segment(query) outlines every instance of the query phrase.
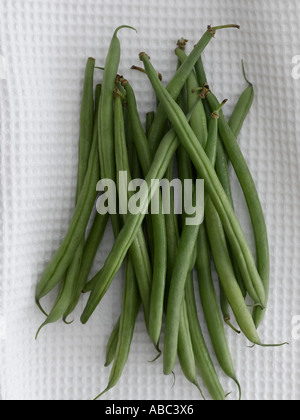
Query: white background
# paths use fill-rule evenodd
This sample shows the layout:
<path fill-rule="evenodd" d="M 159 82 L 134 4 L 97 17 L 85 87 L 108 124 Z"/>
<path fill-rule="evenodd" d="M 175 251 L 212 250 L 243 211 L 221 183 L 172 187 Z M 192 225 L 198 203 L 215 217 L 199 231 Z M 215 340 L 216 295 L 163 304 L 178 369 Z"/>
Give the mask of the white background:
<path fill-rule="evenodd" d="M 241 71 L 241 59 L 245 60 L 248 76 L 254 84 L 256 92 L 255 103 L 239 140 L 256 182 L 265 212 L 269 232 L 271 259 L 271 293 L 268 313 L 260 332 L 263 342 L 274 343 L 289 341 L 290 345 L 280 349 L 248 348 L 247 340 L 228 331 L 228 337 L 244 399 L 292 400 L 300 398 L 300 342 L 292 338 L 293 317 L 300 314 L 300 275 L 299 252 L 300 248 L 299 131 L 300 81 L 292 78 L 292 57 L 300 54 L 300 4 L 295 0 L 165 0 L 42 0 L 0 0 L 0 54 L 6 62 L 6 80 L 0 80 L 0 136 L 1 144 L 0 181 L 0 313 L 1 320 L 0 355 L 0 395 L 1 399 L 89 400 L 106 387 L 109 371 L 104 366 L 106 342 L 120 311 L 122 283 L 122 271 L 116 278 L 109 292 L 87 326 L 80 326 L 79 317 L 84 305 L 83 299 L 75 314 L 75 323 L 69 327 L 61 323 L 43 329 L 37 342 L 34 338 L 37 329 L 44 319 L 34 304 L 35 288 L 41 274 L 63 237 L 72 214 L 76 184 L 79 111 L 84 68 L 87 57 L 94 56 L 99 66 L 103 65 L 113 30 L 123 23 L 137 28 L 139 34 L 126 30 L 120 32 L 122 51 L 121 71 L 135 87 L 141 116 L 153 109 L 155 97 L 145 76 L 129 71 L 131 64 L 139 64 L 138 53 L 145 50 L 151 57 L 153 65 L 163 74 L 165 84 L 171 78 L 176 66 L 174 50 L 178 38 L 184 37 L 190 40 L 190 48 L 197 42 L 208 25 L 239 23 L 242 29 L 219 32 L 204 54 L 204 59 L 210 84 L 220 99 L 230 98 L 225 112 L 229 115 L 245 85 Z M 147 363 L 155 356 L 140 315 L 128 363 L 117 387 L 106 395 L 106 399 L 199 399 L 199 393 L 183 377 L 177 365 L 176 371 L 176 385 L 172 388 L 173 377 L 164 377 L 160 360 L 154 364 Z M 92 273 L 100 268 L 112 244 L 110 229 L 106 234 Z M 237 393 L 234 384 L 225 377 L 217 366 L 225 391 L 233 391 L 229 399 L 236 399 Z M 248 217 L 243 205 L 236 208 L 251 242 Z M 242 203 L 240 191 L 233 176 L 234 191 L 237 202 Z M 53 296 L 45 302 L 46 307 L 53 302 Z"/>

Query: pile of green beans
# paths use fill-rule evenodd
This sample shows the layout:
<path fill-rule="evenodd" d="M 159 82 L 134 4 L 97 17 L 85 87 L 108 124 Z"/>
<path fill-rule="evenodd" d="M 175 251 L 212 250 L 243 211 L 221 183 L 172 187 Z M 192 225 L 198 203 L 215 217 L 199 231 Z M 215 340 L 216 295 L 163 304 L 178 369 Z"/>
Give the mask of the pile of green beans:
<path fill-rule="evenodd" d="M 112 365 L 108 386 L 96 399 L 100 397 L 118 383 L 128 359 L 138 314 L 142 310 L 146 329 L 159 359 L 162 353 L 163 374 L 168 375 L 175 372 L 177 359 L 187 380 L 199 389 L 200 395 L 205 398 L 200 382 L 213 400 L 225 400 L 227 395 L 217 374 L 214 357 L 222 371 L 237 384 L 239 400 L 242 394 L 231 355 L 227 337 L 228 325 L 240 337 L 245 336 L 253 345 L 264 346 L 257 331 L 266 313 L 270 269 L 268 236 L 263 211 L 254 181 L 237 140 L 254 100 L 254 87 L 247 79 L 243 68 L 246 85 L 229 120 L 226 119 L 222 110 L 228 100 L 219 102 L 212 92 L 202 61 L 202 53 L 218 32 L 224 29 L 239 28 L 238 24 L 214 27 L 210 26 L 189 54 L 185 52 L 187 41 L 183 37 L 177 44 L 176 53 L 178 64 L 173 76 L 165 88 L 160 74 L 152 65 L 147 53 L 139 54 L 145 68 L 133 67 L 145 73 L 153 88 L 157 99 L 143 124 L 140 116 L 134 91 L 128 79 L 118 74 L 121 54 L 119 31 L 130 26 L 120 26 L 114 33 L 103 68 L 103 77 L 95 87 L 95 59 L 89 58 L 86 64 L 80 121 L 79 152 L 76 199 L 73 216 L 63 241 L 44 271 L 36 289 L 36 303 L 46 317 L 38 332 L 46 325 L 61 320 L 68 324 L 67 318 L 73 313 L 83 293 L 89 294 L 80 322 L 85 325 L 101 302 L 119 270 L 124 266 L 123 298 L 118 319 L 107 344 L 105 367 Z M 99 196 L 96 187 L 100 178 L 115 181 L 118 198 L 125 186 L 117 184 L 119 172 L 126 172 L 128 183 L 133 179 L 142 179 L 150 187 L 152 179 L 173 181 L 177 170 L 180 181 L 193 180 L 193 198 L 196 199 L 196 179 L 204 179 L 204 221 L 195 226 L 186 224 L 186 215 L 176 215 L 172 199 L 169 213 L 165 214 L 159 190 L 159 214 L 152 214 L 150 206 L 155 190 L 148 188 L 140 194 L 140 214 L 116 214 L 111 207 L 105 216 L 93 210 Z M 237 175 L 247 201 L 256 243 L 256 252 L 252 251 L 237 216 L 232 196 L 230 169 L 231 164 Z M 109 221 L 113 225 L 114 243 L 106 261 L 94 277 L 90 274 Z M 57 297 L 51 310 L 48 314 L 40 301 L 58 286 Z M 208 333 L 206 339 L 203 333 L 204 323 Z M 200 315 L 198 305 L 202 306 L 204 316 Z"/>

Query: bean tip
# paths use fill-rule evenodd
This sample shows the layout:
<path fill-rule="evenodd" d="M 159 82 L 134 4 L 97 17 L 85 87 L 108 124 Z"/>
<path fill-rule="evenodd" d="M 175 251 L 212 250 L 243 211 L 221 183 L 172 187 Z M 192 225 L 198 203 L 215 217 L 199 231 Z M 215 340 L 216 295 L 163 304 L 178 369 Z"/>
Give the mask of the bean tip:
<path fill-rule="evenodd" d="M 145 52 L 141 52 L 139 55 L 140 60 L 143 61 L 143 57 L 148 57 L 146 58 L 150 60 L 150 56 Z"/>

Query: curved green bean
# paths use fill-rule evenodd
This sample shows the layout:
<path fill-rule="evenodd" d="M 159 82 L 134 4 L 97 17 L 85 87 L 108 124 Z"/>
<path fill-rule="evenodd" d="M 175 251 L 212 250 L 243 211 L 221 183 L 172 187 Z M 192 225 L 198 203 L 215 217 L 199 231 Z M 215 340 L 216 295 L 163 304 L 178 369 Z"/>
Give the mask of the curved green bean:
<path fill-rule="evenodd" d="M 106 367 L 110 366 L 114 359 L 116 354 L 116 349 L 117 349 L 119 333 L 121 320 L 121 316 L 120 316 L 109 338 L 106 349 L 106 358 L 105 367 Z"/>
<path fill-rule="evenodd" d="M 173 371 L 176 360 L 178 336 L 178 332 L 180 320 L 180 309 L 184 296 L 184 291 L 189 272 L 194 265 L 194 250 L 197 245 L 197 240 L 201 224 L 194 226 L 185 225 L 179 242 L 171 280 L 167 307 L 165 327 L 164 352 L 164 373 L 169 374 Z M 206 152 L 214 167 L 217 147 L 218 129 L 218 118 L 212 118 L 210 124 L 209 133 L 206 148 Z M 189 174 L 181 174 L 183 177 Z"/>
<path fill-rule="evenodd" d="M 166 89 L 161 85 L 147 54 L 141 52 L 140 57 L 144 64 L 147 73 L 153 87 L 159 99 L 164 106 L 170 120 L 182 143 L 189 154 L 197 170 L 206 183 L 207 190 L 221 218 L 229 240 L 239 259 L 239 265 L 247 286 L 249 293 L 255 302 L 264 308 L 265 300 L 265 291 L 260 277 L 251 251 L 245 235 L 215 172 L 201 145 L 199 143 L 180 108 L 172 98 Z"/>
<path fill-rule="evenodd" d="M 248 84 L 248 86 L 241 95 L 228 122 L 228 124 L 235 136 L 238 137 L 240 133 L 246 118 L 253 104 L 255 94 L 253 85 L 247 78 L 245 71 L 244 63 L 242 61 L 243 72 L 245 80 Z"/>
<path fill-rule="evenodd" d="M 151 217 L 153 233 L 153 277 L 151 291 L 149 319 L 149 334 L 154 343 L 158 343 L 162 327 L 165 289 L 167 269 L 167 234 L 165 217 L 162 212 L 162 202 L 160 197 L 160 211 L 158 215 L 152 214 Z M 136 147 L 144 176 L 146 176 L 151 166 L 152 160 L 149 144 L 139 117 L 134 93 L 132 88 L 128 81 L 124 81 L 123 85 L 126 91 L 129 116 L 131 121 L 132 138 Z"/>
<path fill-rule="evenodd" d="M 135 239 L 132 243 L 129 251 L 136 275 L 139 291 L 141 298 L 147 327 L 149 326 L 151 285 L 152 281 L 152 269 L 148 252 L 146 242 L 142 228 L 140 228 Z M 123 187 L 127 188 L 131 180 L 131 177 L 128 158 L 125 131 L 123 110 L 121 97 L 117 94 L 115 94 L 115 104 L 114 109 L 115 113 L 114 117 L 115 125 L 115 145 L 116 167 L 117 173 L 125 171 L 127 174 L 127 180 L 128 184 Z M 120 196 L 122 186 L 118 184 L 118 191 Z M 128 215 L 124 213 L 123 218 L 125 224 Z M 129 209 L 122 209 L 127 211 Z"/>
<path fill-rule="evenodd" d="M 147 138 L 148 138 L 151 127 L 155 117 L 155 112 L 153 111 L 146 113 L 146 134 Z"/>
<path fill-rule="evenodd" d="M 225 400 L 225 394 L 222 386 L 220 382 L 206 344 L 204 339 L 199 320 L 196 305 L 193 280 L 193 276 L 190 272 L 186 283 L 185 294 L 186 305 L 188 318 L 190 327 L 190 331 L 196 364 L 204 384 L 213 400 Z"/>
<path fill-rule="evenodd" d="M 236 140 L 236 137 L 230 128 L 222 112 L 220 115 L 219 129 L 221 137 L 231 162 L 234 168 L 244 193 L 247 203 L 251 219 L 256 242 L 257 269 L 261 279 L 264 290 L 264 301 L 261 301 L 262 305 L 262 309 L 265 309 L 267 302 L 269 290 L 270 261 L 267 229 L 264 215 L 261 203 L 258 194 L 256 186 L 244 157 Z M 201 58 L 196 65 L 196 71 L 200 84 L 208 82 L 206 76 Z M 207 99 L 212 109 L 217 106 L 218 102 L 217 98 L 212 93 L 208 93 Z M 256 325 L 259 325 L 263 317 L 264 310 L 256 311 Z M 246 284 L 246 278 L 243 276 L 247 290 L 249 284 Z M 241 101 L 246 101 L 244 96 Z M 252 102 L 247 99 L 247 104 Z M 248 94 L 251 87 L 251 84 L 248 89 Z M 246 98 L 249 98 L 247 93 Z"/>
<path fill-rule="evenodd" d="M 82 104 L 81 119 L 83 126 L 80 130 L 79 163 L 79 172 L 81 172 L 80 178 L 78 178 L 77 193 L 77 198 L 80 194 L 80 188 L 82 183 L 84 183 L 83 176 L 85 167 L 86 170 L 86 156 L 90 151 L 88 146 L 92 141 L 87 137 L 91 135 L 90 130 L 91 126 L 93 129 L 92 137 L 97 138 L 97 127 L 93 125 L 94 117 L 93 84 L 93 78 L 95 61 L 90 62 L 89 58 L 86 69 L 85 85 Z M 36 334 L 36 338 L 43 327 L 49 324 L 58 321 L 61 317 L 66 321 L 64 315 L 69 306 L 70 305 L 74 304 L 74 289 L 76 289 L 77 283 L 78 271 L 81 263 L 85 237 L 83 237 L 74 255 L 71 263 L 67 270 L 56 300 L 46 320 L 41 326 Z M 96 108 L 95 115 L 98 116 L 99 107 L 99 103 L 98 101 Z M 96 88 L 96 96 L 99 100 L 99 88 Z M 76 204 L 78 200 L 76 197 Z"/>
<path fill-rule="evenodd" d="M 67 317 L 76 307 L 81 295 L 84 286 L 91 269 L 96 253 L 104 234 L 108 219 L 107 215 L 104 216 L 97 214 L 93 223 L 87 242 L 86 242 L 84 237 L 77 250 L 71 263 L 66 275 L 66 285 L 70 282 L 73 283 L 73 289 L 72 296 L 68 299 L 69 303 L 66 302 L 66 310 L 63 315 L 63 319 L 67 324 Z M 93 114 L 93 103 L 90 101 L 87 108 L 93 116 L 94 114 L 93 121 L 97 122 L 97 119 L 99 110 L 100 98 L 102 85 L 100 84 L 96 86 L 95 95 L 95 111 Z M 89 89 L 89 97 L 93 88 L 93 80 L 91 80 L 89 86 L 85 89 Z M 82 278 L 82 271 L 86 272 L 86 277 Z M 97 129 L 93 124 L 93 130 Z M 80 180 L 78 180 L 79 184 L 80 186 Z M 83 120 L 86 121 L 87 117 Z M 90 124 L 92 119 L 90 118 Z"/>
<path fill-rule="evenodd" d="M 179 363 L 180 361 L 181 368 L 187 380 L 197 387 L 203 399 L 205 400 L 204 395 L 198 383 L 197 377 L 196 364 L 193 348 L 192 340 L 190 330 L 186 304 L 185 300 L 182 300 L 180 308 L 180 319 L 179 324 L 178 343 L 176 349 L 176 353 L 178 353 Z"/>
<path fill-rule="evenodd" d="M 98 213 L 95 216 L 95 217 L 90 231 L 85 242 L 81 261 L 80 268 L 77 279 L 77 284 L 73 291 L 73 295 L 71 301 L 71 303 L 65 312 L 63 319 L 66 320 L 69 315 L 73 312 L 76 307 L 81 295 L 84 288 L 87 282 L 96 256 L 98 251 L 106 229 L 108 221 L 108 215 L 102 215 Z"/>
<path fill-rule="evenodd" d="M 235 276 L 227 246 L 226 239 L 221 220 L 211 201 L 210 200 L 207 204 L 205 216 L 206 223 L 206 227 L 213 254 L 215 265 L 226 296 L 235 316 L 237 323 L 250 342 L 261 345 L 261 341 L 259 337 L 254 323 Z"/>
<path fill-rule="evenodd" d="M 179 68 L 174 76 L 167 86 L 167 90 L 175 101 L 180 93 L 187 79 L 191 73 L 197 61 L 218 30 L 229 28 L 239 28 L 239 25 L 223 25 L 225 26 L 213 27 L 209 26 L 207 30 L 202 37 L 183 64 Z M 160 141 L 163 136 L 165 126 L 168 116 L 162 104 L 159 105 L 159 106 L 149 134 L 149 141 L 152 154 L 154 154 Z"/>
<path fill-rule="evenodd" d="M 99 399 L 104 394 L 114 387 L 118 383 L 128 359 L 137 317 L 140 305 L 138 289 L 133 265 L 130 257 L 129 256 L 126 266 L 126 278 L 123 296 L 122 313 L 121 313 L 119 329 L 118 342 L 114 357 L 114 362 L 112 367 L 108 385 L 104 391 L 95 398 L 95 400 Z"/>
<path fill-rule="evenodd" d="M 114 150 L 113 110 L 113 95 L 120 59 L 120 42 L 117 35 L 120 30 L 124 28 L 135 29 L 128 26 L 121 26 L 115 30 L 114 34 L 111 41 L 105 64 L 105 69 L 103 75 L 102 90 L 100 104 L 100 111 L 98 120 L 99 126 L 99 154 L 101 170 L 101 178 L 116 181 L 116 174 Z M 111 220 L 115 237 L 119 234 L 121 228 L 120 225 L 120 219 L 118 215 L 111 214 Z"/>
<path fill-rule="evenodd" d="M 224 327 L 222 316 L 220 311 L 217 297 L 212 278 L 210 252 L 206 227 L 202 224 L 198 238 L 198 253 L 196 262 L 196 266 L 199 290 L 201 302 L 206 322 L 213 347 L 218 361 L 221 367 L 228 377 L 233 379 L 237 383 L 236 375 Z M 219 241 L 219 237 L 215 240 Z"/>
<path fill-rule="evenodd" d="M 85 234 L 86 228 L 97 196 L 96 187 L 100 175 L 99 166 L 98 141 L 98 129 L 95 127 L 89 160 L 85 179 L 67 232 L 60 246 L 53 257 L 51 261 L 47 266 L 37 286 L 35 298 L 38 306 L 43 310 L 40 303 L 41 299 L 54 289 L 64 276 Z"/>

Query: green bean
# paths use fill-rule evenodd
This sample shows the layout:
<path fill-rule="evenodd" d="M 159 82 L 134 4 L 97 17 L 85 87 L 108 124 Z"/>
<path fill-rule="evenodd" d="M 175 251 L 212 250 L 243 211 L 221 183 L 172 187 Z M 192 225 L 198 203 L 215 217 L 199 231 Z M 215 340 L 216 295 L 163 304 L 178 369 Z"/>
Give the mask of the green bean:
<path fill-rule="evenodd" d="M 118 342 L 114 358 L 114 362 L 111 371 L 108 386 L 104 391 L 95 398 L 95 400 L 99 399 L 102 395 L 110 390 L 118 383 L 128 359 L 137 317 L 140 305 L 138 290 L 134 268 L 130 257 L 129 256 L 126 266 L 126 278 L 123 298 L 122 311 L 120 319 Z"/>
<path fill-rule="evenodd" d="M 246 199 L 252 223 L 256 244 L 257 267 L 264 289 L 264 301 L 261 309 L 265 309 L 267 302 L 269 290 L 269 282 L 270 266 L 269 249 L 267 228 L 261 203 L 258 194 L 256 186 L 244 157 L 236 140 L 236 137 L 230 128 L 222 112 L 220 116 L 219 128 L 220 134 L 230 160 L 235 170 Z M 199 60 L 196 65 L 196 71 L 200 84 L 208 82 L 204 70 L 202 60 Z M 218 102 L 217 98 L 212 93 L 208 93 L 207 99 L 212 109 L 217 106 Z M 257 327 L 262 320 L 264 314 L 264 310 L 258 310 L 255 314 Z M 251 102 L 249 98 L 250 85 L 246 95 L 241 100 L 243 106 L 246 98 L 247 107 Z M 244 107 L 240 105 L 236 112 L 244 114 Z M 248 290 L 248 285 L 244 276 L 243 277 Z"/>
<path fill-rule="evenodd" d="M 194 112 L 190 122 L 191 127 L 192 127 L 197 138 L 201 145 L 205 147 L 207 140 L 208 132 L 206 116 L 204 108 L 203 101 L 198 101 L 198 109 Z M 193 107 L 197 100 L 198 96 L 197 92 L 193 91 L 198 85 L 198 81 L 193 69 L 192 71 L 187 79 L 187 102 L 189 111 Z M 187 56 L 182 48 L 178 48 L 174 51 L 182 64 L 188 57 Z"/>
<path fill-rule="evenodd" d="M 94 78 L 95 58 L 88 58 L 86 66 L 84 84 L 80 120 L 79 154 L 76 200 L 77 203 L 85 179 L 91 147 L 94 129 L 94 85 L 93 87 Z M 101 87 L 97 88 L 101 90 Z"/>
<path fill-rule="evenodd" d="M 80 267 L 82 257 L 82 253 L 84 245 L 84 235 L 67 270 L 56 300 L 46 320 L 40 327 L 36 335 L 36 338 L 43 327 L 49 324 L 57 321 L 62 317 L 67 324 L 66 319 L 64 315 L 69 306 L 74 304 L 74 289 L 77 285 L 77 281 L 78 271 Z M 98 128 L 93 125 L 94 116 L 93 83 L 94 61 L 91 66 L 89 62 L 88 62 L 86 71 L 85 86 L 83 97 L 82 106 L 84 109 L 81 113 L 81 119 L 83 126 L 80 131 L 80 138 L 79 169 L 83 179 L 83 167 L 85 167 L 86 154 L 88 153 L 88 145 L 90 142 L 87 136 L 90 135 L 90 126 L 92 126 L 94 131 L 94 138 L 96 138 Z M 77 195 L 78 197 L 80 194 L 80 184 L 83 180 L 78 178 Z M 97 116 L 99 109 L 98 103 L 96 108 L 95 115 Z M 99 88 L 97 88 L 95 93 L 99 93 Z M 91 114 L 92 118 L 87 119 Z M 99 98 L 99 95 L 95 95 Z"/>
<path fill-rule="evenodd" d="M 98 213 L 95 216 L 92 226 L 85 243 L 82 256 L 81 263 L 76 286 L 73 292 L 72 302 L 69 306 L 64 314 L 64 321 L 73 312 L 79 300 L 83 290 L 87 282 L 96 256 L 99 249 L 100 244 L 103 238 L 107 225 L 108 219 L 108 215 L 102 215 Z"/>
<path fill-rule="evenodd" d="M 218 301 L 212 278 L 211 267 L 210 252 L 206 227 L 202 224 L 198 238 L 198 250 L 199 250 L 196 262 L 196 267 L 198 280 L 198 284 L 201 302 L 206 322 L 213 347 L 218 361 L 221 367 L 228 377 L 232 378 L 238 384 L 227 339 L 224 328 L 222 316 L 219 308 Z M 215 239 L 219 241 L 219 236 Z"/>
<path fill-rule="evenodd" d="M 89 154 L 93 137 L 94 125 L 94 92 L 93 81 L 94 75 L 95 59 L 89 58 L 86 65 L 85 78 L 83 93 L 80 123 L 79 153 L 78 168 L 77 191 L 76 196 L 76 204 L 82 188 L 87 169 Z M 41 329 L 47 324 L 56 322 L 63 316 L 66 309 L 71 304 L 73 295 L 73 290 L 76 283 L 79 268 L 81 263 L 82 253 L 84 245 L 84 237 L 83 237 L 68 269 L 54 305 L 49 315 L 46 320 L 39 329 L 36 336 L 37 337 Z M 102 89 L 98 87 L 96 89 L 96 95 L 99 100 L 99 89 Z M 97 117 L 98 109 L 98 104 L 95 114 Z"/>
<path fill-rule="evenodd" d="M 102 89 L 100 105 L 100 111 L 98 120 L 99 126 L 99 152 L 101 171 L 101 178 L 116 181 L 116 174 L 114 152 L 113 110 L 113 95 L 120 59 L 120 42 L 117 36 L 120 29 L 127 28 L 135 30 L 134 28 L 127 26 L 121 26 L 115 30 L 114 34 L 111 41 L 105 64 L 105 69 L 103 75 Z M 111 220 L 115 238 L 119 234 L 120 228 L 120 219 L 118 215 L 111 214 Z"/>
<path fill-rule="evenodd" d="M 239 25 L 226 25 L 212 28 L 210 25 L 187 59 L 178 70 L 168 85 L 167 89 L 173 99 L 177 99 L 187 79 L 191 73 L 197 61 L 218 30 L 229 28 L 239 28 Z M 163 135 L 167 118 L 167 114 L 162 104 L 159 105 L 159 106 L 154 120 L 149 135 L 149 141 L 152 154 L 154 154 Z"/>
<path fill-rule="evenodd" d="M 162 86 L 157 77 L 155 71 L 150 62 L 147 54 L 141 52 L 140 57 L 143 62 L 149 78 L 154 89 L 161 102 L 164 106 L 170 120 L 180 140 L 189 154 L 198 172 L 205 181 L 207 190 L 221 218 L 229 240 L 236 253 L 239 258 L 239 265 L 247 286 L 250 295 L 256 303 L 264 307 L 265 297 L 265 291 L 260 277 L 257 270 L 253 256 L 240 224 L 235 214 L 215 172 L 201 145 L 199 143 L 180 108 L 172 98 L 166 89 Z"/>
<path fill-rule="evenodd" d="M 220 281 L 219 280 L 220 296 L 220 305 L 223 316 L 223 318 L 224 322 L 236 333 L 241 335 L 241 331 L 239 330 L 231 323 L 230 306 L 223 287 Z"/>
<path fill-rule="evenodd" d="M 181 314 L 178 335 L 178 346 L 177 351 L 181 368 L 186 378 L 194 385 L 198 388 L 203 398 L 204 398 L 202 391 L 199 386 L 197 379 L 196 367 L 192 341 L 192 331 L 189 330 L 189 321 L 187 317 L 187 313 L 188 309 L 184 300 L 181 305 Z M 171 209 L 170 214 L 165 215 L 166 217 L 166 224 L 168 235 L 167 237 L 168 241 L 168 273 L 165 296 L 165 307 L 167 304 L 167 300 L 168 298 L 173 265 L 176 258 L 179 240 L 180 240 L 178 221 L 174 212 L 174 200 L 171 196 Z M 166 177 L 170 182 L 173 178 L 173 161 L 170 165 L 166 173 Z"/>
<path fill-rule="evenodd" d="M 86 229 L 95 201 L 97 193 L 96 186 L 100 176 L 99 169 L 99 160 L 97 136 L 98 136 L 98 129 L 95 127 L 93 135 L 93 140 L 85 179 L 80 193 L 77 202 L 68 230 L 60 246 L 53 257 L 51 261 L 47 266 L 37 286 L 35 299 L 38 306 L 43 310 L 40 303 L 41 299 L 54 289 L 64 276 L 85 234 Z"/>
<path fill-rule="evenodd" d="M 185 296 L 187 312 L 190 328 L 192 343 L 195 356 L 195 361 L 204 384 L 211 396 L 215 400 L 225 400 L 225 394 L 217 374 L 204 339 L 199 320 L 196 305 L 192 273 L 190 273 L 186 283 Z"/>
<path fill-rule="evenodd" d="M 198 318 L 193 287 L 193 276 L 191 270 L 187 276 L 185 290 L 185 299 L 182 304 L 184 307 L 181 311 L 181 317 L 186 313 L 188 317 L 186 321 L 190 331 L 190 339 L 192 342 L 192 350 L 193 355 L 192 360 L 195 361 L 201 376 L 210 394 L 214 400 L 225 400 L 225 395 L 208 352 L 203 336 Z M 180 179 L 192 179 L 192 169 L 190 160 L 182 146 L 177 156 Z M 207 129 L 206 122 L 201 126 L 202 114 L 203 110 L 196 105 L 193 115 L 198 118 L 191 118 L 190 123 L 194 130 L 199 133 L 199 138 L 206 143 L 207 139 Z M 186 344 L 190 341 L 183 336 L 181 337 L 182 332 L 181 324 L 184 320 L 180 319 L 178 338 L 178 349 L 182 348 L 182 339 Z M 195 105 L 194 97 L 191 98 L 191 85 L 188 85 L 187 92 L 187 97 L 189 105 L 189 109 L 192 109 Z M 193 270 L 195 258 L 192 252 L 191 259 L 191 263 L 189 269 Z M 183 95 L 179 95 L 178 102 L 182 107 L 184 99 Z M 179 238 L 179 233 L 177 228 L 177 240 L 174 241 L 178 248 Z M 172 264 L 177 258 L 176 252 L 171 260 Z M 181 356 L 181 366 L 185 367 L 184 359 Z M 189 246 L 192 251 L 192 241 L 190 241 Z M 195 251 L 197 254 L 197 244 L 195 244 Z M 191 80 L 193 85 L 195 80 Z M 214 151 L 210 152 L 214 155 Z M 197 128 L 200 124 L 200 129 Z M 176 266 L 173 270 L 176 271 Z"/>
<path fill-rule="evenodd" d="M 176 360 L 176 353 L 178 337 L 178 332 L 180 320 L 180 306 L 183 299 L 185 286 L 189 273 L 194 265 L 194 250 L 197 245 L 197 240 L 199 233 L 201 222 L 197 221 L 200 223 L 194 226 L 185 225 L 178 245 L 178 250 L 174 264 L 173 273 L 171 281 L 167 308 L 165 329 L 164 352 L 164 374 L 169 374 L 173 371 Z M 217 118 L 212 118 L 209 130 L 209 134 L 206 147 L 206 152 L 214 167 L 215 162 L 217 143 L 218 127 Z M 183 177 L 189 174 L 182 174 Z"/>
<path fill-rule="evenodd" d="M 116 351 L 118 343 L 119 332 L 120 326 L 121 318 L 120 316 L 110 336 L 106 349 L 106 358 L 105 367 L 108 367 L 113 361 L 115 359 Z"/>
<path fill-rule="evenodd" d="M 131 127 L 128 120 L 128 108 L 126 103 L 123 103 L 124 109 L 125 124 L 127 144 L 128 150 L 128 155 L 130 168 L 132 175 L 135 179 L 140 178 L 140 168 L 136 151 L 132 142 Z M 105 367 L 109 366 L 113 361 L 115 356 L 118 342 L 118 338 L 120 325 L 120 317 L 114 328 L 111 335 L 107 345 L 106 354 L 106 360 Z"/>
<path fill-rule="evenodd" d="M 155 117 L 155 112 L 151 111 L 146 114 L 146 136 L 148 137 L 151 127 Z"/>
<path fill-rule="evenodd" d="M 198 383 L 197 376 L 195 357 L 194 356 L 192 340 L 190 331 L 186 303 L 183 299 L 180 308 L 180 317 L 178 339 L 178 344 L 176 348 L 176 352 L 178 355 L 179 361 L 183 372 L 188 381 L 197 387 L 203 399 L 205 400 L 203 393 Z"/>
<path fill-rule="evenodd" d="M 131 260 L 134 267 L 145 316 L 147 328 L 149 325 L 149 318 L 150 300 L 152 277 L 152 270 L 144 234 L 142 228 L 140 228 L 135 239 L 132 243 L 130 249 Z M 131 182 L 131 177 L 128 158 L 125 131 L 123 110 L 122 107 L 122 100 L 117 92 L 115 95 L 115 119 L 114 117 L 115 125 L 115 143 L 116 165 L 117 174 L 124 171 L 127 173 L 127 180 L 128 184 Z M 128 215 L 124 213 L 123 218 L 125 224 Z M 118 184 L 119 195 L 123 186 Z M 126 211 L 129 209 L 122 209 Z M 123 187 L 129 187 L 127 185 Z"/>
<path fill-rule="evenodd" d="M 252 318 L 245 301 L 235 276 L 231 261 L 221 220 L 211 201 L 208 201 L 205 214 L 206 222 L 206 226 L 216 268 L 226 296 L 235 316 L 237 323 L 247 338 L 253 343 L 260 345 L 262 345 Z"/>
<path fill-rule="evenodd" d="M 70 281 L 73 281 L 73 292 L 68 306 L 63 316 L 63 320 L 66 322 L 67 318 L 73 311 L 76 307 L 81 295 L 83 289 L 86 283 L 98 249 L 102 240 L 108 220 L 108 215 L 101 215 L 97 213 L 93 222 L 90 232 L 86 241 L 84 239 L 80 245 L 68 270 L 67 277 L 70 277 Z M 97 85 L 95 93 L 95 119 L 97 122 L 97 118 L 100 101 L 101 89 L 102 85 Z"/>
<path fill-rule="evenodd" d="M 182 371 L 189 382 L 196 386 L 204 399 L 203 393 L 198 384 L 197 377 L 196 366 L 192 343 L 191 332 L 189 329 L 189 321 L 187 315 L 187 308 L 184 300 L 181 305 L 181 314 L 178 333 L 178 343 L 177 350 L 179 361 Z M 168 299 L 173 264 L 176 258 L 180 237 L 177 218 L 175 214 L 174 203 L 174 193 L 171 189 L 170 206 L 170 214 L 165 215 L 168 245 L 167 250 L 167 265 L 168 269 L 165 296 L 165 307 Z M 175 157 L 170 164 L 165 175 L 165 178 L 172 182 L 174 170 Z M 197 104 L 194 105 L 188 118 L 190 119 L 196 110 Z"/>
<path fill-rule="evenodd" d="M 244 121 L 250 110 L 254 100 L 254 89 L 252 84 L 247 78 L 245 71 L 244 64 L 242 61 L 243 72 L 245 80 L 248 84 L 248 87 L 244 91 L 240 97 L 233 113 L 231 117 L 228 122 L 229 126 L 236 137 L 238 137 L 239 134 L 243 125 Z M 260 307 L 255 307 L 253 311 L 253 318 L 257 329 L 263 320 L 265 315 L 266 309 L 262 310 Z M 269 293 L 269 277 L 267 269 L 265 269 L 266 274 L 265 279 L 265 287 L 267 298 Z M 265 261 L 268 261 L 267 257 Z M 266 257 L 262 257 L 263 259 Z M 268 262 L 265 263 L 268 264 Z"/>
<path fill-rule="evenodd" d="M 180 238 L 180 234 L 177 217 L 175 213 L 174 200 L 174 192 L 172 188 L 170 191 L 170 213 L 165 215 L 166 226 L 167 234 L 167 271 L 166 294 L 166 302 L 169 293 L 170 283 L 173 271 L 173 265 L 176 258 L 177 249 L 177 245 Z M 173 180 L 174 176 L 175 156 L 171 160 L 164 177 L 170 182 Z"/>
<path fill-rule="evenodd" d="M 233 208 L 234 208 L 229 172 L 229 168 L 228 157 L 223 145 L 221 138 L 219 136 L 217 148 L 216 167 L 216 172 L 222 185 Z M 234 254 L 229 244 L 229 250 L 233 263 L 234 269 L 238 283 L 240 287 L 244 297 L 246 297 L 247 293 L 246 288 L 237 263 L 234 257 Z M 230 323 L 230 316 L 228 312 L 228 303 L 225 295 L 222 291 L 222 285 L 220 285 L 221 293 L 221 306 L 224 313 L 224 318 L 229 326 L 232 327 Z M 208 121 L 211 116 L 211 111 L 206 99 L 203 101 L 204 106 Z M 233 114 L 236 114 L 233 120 L 237 120 L 237 115 L 236 111 L 234 110 Z M 245 120 L 245 116 L 243 116 L 243 120 Z"/>
<path fill-rule="evenodd" d="M 216 165 L 216 172 L 225 191 L 229 200 L 234 208 L 230 179 L 229 173 L 228 160 L 226 152 L 225 152 L 223 144 L 219 137 L 218 143 Z M 229 244 L 229 250 L 233 264 L 234 270 L 235 271 L 237 280 L 244 297 L 246 297 L 247 293 L 240 271 L 232 250 Z"/>
<path fill-rule="evenodd" d="M 244 62 L 242 62 L 243 73 L 245 80 L 248 84 L 248 86 L 241 95 L 235 108 L 228 122 L 229 126 L 236 137 L 238 137 L 243 126 L 245 120 L 252 106 L 254 99 L 254 89 L 253 85 L 247 78 L 245 71 Z"/>

